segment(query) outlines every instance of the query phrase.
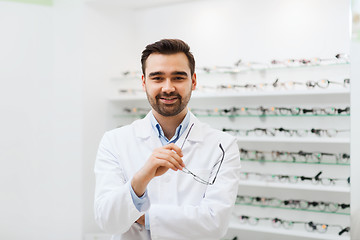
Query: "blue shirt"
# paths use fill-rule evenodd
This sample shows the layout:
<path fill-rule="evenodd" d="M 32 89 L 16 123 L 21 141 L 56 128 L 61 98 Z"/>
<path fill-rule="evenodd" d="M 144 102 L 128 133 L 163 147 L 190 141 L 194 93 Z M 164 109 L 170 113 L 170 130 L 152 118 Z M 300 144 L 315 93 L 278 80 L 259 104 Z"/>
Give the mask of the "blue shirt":
<path fill-rule="evenodd" d="M 175 133 L 175 134 L 170 140 L 165 136 L 163 131 L 160 125 L 154 116 L 152 112 L 150 114 L 150 119 L 151 125 L 155 132 L 158 133 L 158 136 L 163 146 L 171 143 L 175 143 L 184 132 L 188 126 L 190 122 L 190 115 L 189 111 L 188 111 L 185 117 L 178 127 L 176 128 Z M 141 197 L 138 197 L 135 193 L 133 189 L 130 184 L 130 190 L 133 202 L 138 211 L 143 211 L 144 209 L 148 209 L 150 205 L 150 201 L 147 194 L 147 189 L 145 192 Z M 148 212 L 146 212 L 145 215 L 145 229 L 150 230 L 150 225 L 148 216 Z"/>

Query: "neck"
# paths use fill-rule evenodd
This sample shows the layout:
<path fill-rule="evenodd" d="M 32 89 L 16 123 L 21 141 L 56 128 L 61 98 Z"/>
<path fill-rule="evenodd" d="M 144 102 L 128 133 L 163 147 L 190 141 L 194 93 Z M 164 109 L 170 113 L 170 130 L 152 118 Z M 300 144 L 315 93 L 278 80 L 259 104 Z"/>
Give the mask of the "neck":
<path fill-rule="evenodd" d="M 163 131 L 165 136 L 169 139 L 171 139 L 175 134 L 176 128 L 178 127 L 185 117 L 187 113 L 187 108 L 185 108 L 185 109 L 175 116 L 165 116 L 161 115 L 155 111 L 153 109 L 152 111 L 153 115 L 160 125 Z"/>

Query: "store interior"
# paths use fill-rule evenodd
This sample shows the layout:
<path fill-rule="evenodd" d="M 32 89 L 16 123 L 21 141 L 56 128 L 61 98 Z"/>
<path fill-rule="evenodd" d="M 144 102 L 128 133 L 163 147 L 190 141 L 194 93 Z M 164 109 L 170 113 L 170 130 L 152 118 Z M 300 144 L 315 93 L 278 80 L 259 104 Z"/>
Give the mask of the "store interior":
<path fill-rule="evenodd" d="M 0 209 L 0 239 L 107 240 L 111 238 L 95 224 L 93 208 L 95 179 L 93 170 L 99 141 L 106 131 L 129 123 L 144 116 L 150 108 L 141 86 L 140 55 L 145 46 L 163 38 L 179 38 L 188 43 L 195 57 L 198 85 L 189 104 L 190 109 L 200 120 L 237 137 L 241 156 L 242 174 L 236 203 L 225 239 L 282 239 L 286 240 L 315 239 L 360 239 L 360 177 L 359 173 L 360 111 L 359 91 L 360 63 L 360 1 L 329 0 L 159 0 L 155 1 L 95 0 L 0 0 L 0 65 L 1 92 L 0 187 L 2 193 Z"/>

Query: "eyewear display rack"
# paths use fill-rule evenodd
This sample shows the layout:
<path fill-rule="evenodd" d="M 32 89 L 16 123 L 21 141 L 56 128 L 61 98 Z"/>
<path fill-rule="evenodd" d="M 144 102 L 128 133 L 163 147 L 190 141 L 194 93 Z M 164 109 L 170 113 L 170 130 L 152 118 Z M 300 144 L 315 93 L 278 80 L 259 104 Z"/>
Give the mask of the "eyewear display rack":
<path fill-rule="evenodd" d="M 225 130 L 237 137 L 239 148 L 242 152 L 242 164 L 237 203 L 234 209 L 226 239 L 266 239 L 350 239 L 348 229 L 350 225 L 350 186 L 348 182 L 350 174 L 350 110 L 350 84 L 343 80 L 349 78 L 351 65 L 347 62 L 336 62 L 332 64 L 312 64 L 286 65 L 279 67 L 267 67 L 267 66 L 239 68 L 226 70 L 198 71 L 198 85 L 189 104 L 191 111 L 203 121 L 220 130 Z M 109 107 L 108 127 L 112 128 L 124 125 L 144 116 L 150 108 L 141 87 L 139 75 L 127 73 L 111 80 L 112 89 Z M 319 82 L 312 87 L 309 81 Z"/>

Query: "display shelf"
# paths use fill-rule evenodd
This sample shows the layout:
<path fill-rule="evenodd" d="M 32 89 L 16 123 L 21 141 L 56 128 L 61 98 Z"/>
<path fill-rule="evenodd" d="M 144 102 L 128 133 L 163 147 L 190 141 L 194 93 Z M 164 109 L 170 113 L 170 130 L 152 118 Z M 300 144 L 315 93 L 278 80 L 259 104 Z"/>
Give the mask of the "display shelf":
<path fill-rule="evenodd" d="M 229 68 L 209 67 L 211 68 L 206 67 L 198 68 L 196 69 L 198 74 L 206 75 L 221 74 L 235 74 L 249 72 L 256 72 L 271 71 L 284 70 L 307 69 L 312 69 L 330 67 L 335 67 L 348 66 L 351 64 L 346 60 L 338 60 L 338 62 L 329 63 L 325 64 L 293 64 L 295 65 L 287 64 L 274 64 L 258 63 L 254 64 L 248 63 L 250 64 L 245 66 L 239 67 L 227 67 Z"/>
<path fill-rule="evenodd" d="M 239 183 L 239 187 L 244 186 L 260 187 L 265 188 L 272 188 L 287 189 L 306 190 L 313 191 L 328 192 L 349 193 L 350 191 L 350 187 L 348 186 L 325 186 L 320 184 L 318 185 L 308 184 L 296 183 L 292 184 L 288 183 L 268 182 L 264 181 L 246 180 L 240 180 Z"/>
<path fill-rule="evenodd" d="M 297 70 L 323 68 L 345 67 L 350 66 L 350 62 L 337 62 L 339 63 L 323 64 L 312 64 L 292 65 L 294 66 L 288 65 L 284 65 L 262 64 L 255 64 L 247 66 L 242 67 L 238 67 L 228 66 L 230 67 L 220 69 L 219 67 L 204 67 L 196 68 L 196 74 L 202 77 L 222 75 L 225 74 L 235 75 L 250 72 L 257 72 L 262 73 L 265 71 L 294 70 L 299 69 Z M 138 70 L 131 70 L 122 72 L 122 76 L 116 76 L 111 78 L 110 80 L 115 81 L 125 81 L 129 80 L 140 79 L 142 75 L 142 72 Z M 91 3 L 92 1 L 87 0 Z"/>
<path fill-rule="evenodd" d="M 289 229 L 285 229 L 269 227 L 265 227 L 253 226 L 248 224 L 244 224 L 238 223 L 234 221 L 230 221 L 229 228 L 232 229 L 250 231 L 273 234 L 282 235 L 294 236 L 298 237 L 302 237 L 306 239 L 313 239 L 334 240 L 339 240 L 341 239 L 346 240 L 350 240 L 350 236 L 341 236 L 333 234 L 322 233 L 312 232 L 307 232 L 305 229 L 304 231 Z"/>
<path fill-rule="evenodd" d="M 266 142 L 287 143 L 312 143 L 316 144 L 317 143 L 338 144 L 350 144 L 350 138 L 328 138 L 324 137 L 312 138 L 308 137 L 304 138 L 296 137 L 252 137 L 254 136 L 246 137 L 241 137 L 237 136 L 236 139 L 237 137 L 238 142 Z"/>
<path fill-rule="evenodd" d="M 319 165 L 331 165 L 346 166 L 350 166 L 350 163 L 339 163 L 321 162 L 307 162 L 293 161 L 289 161 L 271 160 L 267 160 L 249 159 L 243 159 L 242 157 L 241 161 L 250 162 L 258 162 L 259 164 L 268 163 L 280 163 L 297 164 L 302 164 Z"/>
<path fill-rule="evenodd" d="M 207 92 L 203 91 L 193 91 L 192 98 L 199 99 L 204 98 L 208 98 L 239 97 L 268 97 L 277 96 L 275 97 L 284 96 L 284 97 L 291 96 L 289 97 L 299 96 L 318 95 L 316 96 L 333 95 L 350 95 L 350 88 L 336 88 L 334 89 L 316 89 L 294 90 L 268 90 L 258 91 L 254 90 L 244 91 L 226 90 L 212 91 Z"/>
<path fill-rule="evenodd" d="M 143 94 L 127 94 L 115 96 L 109 98 L 109 101 L 113 102 L 122 101 L 126 101 L 143 100 L 147 100 L 146 94 L 145 93 Z"/>
<path fill-rule="evenodd" d="M 350 215 L 350 213 L 344 212 L 335 212 L 323 211 L 311 209 L 302 209 L 298 208 L 284 207 L 277 206 L 261 205 L 250 204 L 242 203 L 237 203 L 234 205 L 242 206 L 246 206 L 262 208 L 267 208 L 280 209 L 294 211 L 310 212 L 321 213 L 327 214 L 344 215 Z"/>
<path fill-rule="evenodd" d="M 348 117 L 351 115 L 349 114 L 320 114 L 316 115 L 312 114 L 308 114 L 290 115 L 239 115 L 213 115 L 201 114 L 197 114 L 193 112 L 196 117 L 203 118 L 238 118 L 257 117 L 261 118 L 274 117 L 285 118 L 300 117 Z M 113 115 L 113 117 L 120 118 L 126 118 L 130 117 L 134 118 L 134 117 L 138 118 L 142 118 L 145 114 L 128 114 L 124 113 L 126 114 Z M 191 112 L 191 107 L 190 110 Z"/>
<path fill-rule="evenodd" d="M 146 114 L 138 114 L 134 115 L 130 114 L 116 114 L 111 117 L 115 118 L 129 118 L 140 119 L 146 116 L 147 112 Z"/>
<path fill-rule="evenodd" d="M 246 97 L 277 97 L 282 96 L 286 97 L 287 96 L 291 97 L 298 96 L 307 96 L 309 95 L 314 96 L 335 95 L 333 96 L 340 95 L 350 95 L 350 89 L 346 88 L 337 88 L 335 89 L 318 89 L 296 90 L 282 90 L 276 91 L 278 90 L 268 91 L 265 90 L 261 91 L 230 91 L 232 90 L 214 91 L 208 92 L 196 90 L 192 94 L 192 99 L 223 98 Z M 109 98 L 110 101 L 120 101 L 143 100 L 147 100 L 145 93 L 136 93 L 132 94 L 120 94 Z"/>
<path fill-rule="evenodd" d="M 246 115 L 242 114 L 224 115 L 214 115 L 200 114 L 196 114 L 194 113 L 195 116 L 203 118 L 207 117 L 214 118 L 218 117 L 223 118 L 245 118 L 250 117 L 248 118 L 255 117 L 263 118 L 272 117 L 279 117 L 283 118 L 302 117 L 348 117 L 351 115 L 349 114 L 319 114 L 315 115 L 313 114 L 309 114 L 289 115 L 273 115 L 269 114 L 259 115 L 249 115 L 251 114 Z"/>
<path fill-rule="evenodd" d="M 199 80 L 196 90 L 192 92 L 189 108 L 201 121 L 205 122 L 220 130 L 225 129 L 253 129 L 254 125 L 265 128 L 282 125 L 297 129 L 319 127 L 326 129 L 349 129 L 349 121 L 350 115 L 345 112 L 338 114 L 314 114 L 305 110 L 305 114 L 293 115 L 283 115 L 278 112 L 267 111 L 263 114 L 254 108 L 262 106 L 266 108 L 277 107 L 297 107 L 305 109 L 333 107 L 350 107 L 350 86 L 331 84 L 326 88 L 320 88 L 318 84 L 313 88 L 307 88 L 305 84 L 307 80 L 327 78 L 337 83 L 341 79 L 349 78 L 347 73 L 350 63 L 339 63 L 324 65 L 280 66 L 264 67 L 257 66 L 226 70 L 214 71 L 207 72 L 197 69 L 198 77 L 207 80 L 202 86 Z M 293 151 L 294 146 L 303 146 L 307 151 L 340 152 L 350 152 L 350 133 L 340 133 L 333 137 L 319 137 L 314 134 L 309 134 L 305 137 L 286 137 L 283 132 L 277 132 L 276 136 L 255 136 L 252 131 L 246 136 L 237 135 L 233 132 L 240 146 L 255 148 L 259 145 L 267 151 L 280 147 L 289 151 Z M 278 192 L 280 196 L 285 195 L 291 199 L 296 195 L 306 195 L 309 202 L 327 196 L 334 202 L 339 202 L 349 198 L 350 185 L 340 180 L 334 185 L 315 185 L 308 181 L 300 181 L 293 183 L 262 181 L 249 177 L 248 180 L 239 180 L 239 191 L 260 192 L 264 197 L 274 196 L 273 192 Z M 314 162 L 274 161 L 268 156 L 266 160 L 242 159 L 243 169 L 264 173 L 280 172 L 289 175 L 300 176 L 315 169 L 326 172 L 332 177 L 341 177 L 348 174 L 349 163 L 325 162 Z M 111 115 L 115 121 L 127 121 L 144 117 L 147 100 L 146 94 L 133 85 L 120 82 L 130 80 L 134 75 L 130 75 L 111 79 L 118 89 L 112 90 L 109 100 L 115 111 Z M 303 226 L 296 226 L 292 229 L 276 228 L 262 224 L 255 226 L 239 223 L 235 217 L 230 222 L 230 227 L 236 230 L 236 234 L 240 240 L 244 231 L 250 231 L 253 236 L 272 236 L 275 240 L 277 235 L 283 239 L 350 239 L 348 235 L 340 236 L 329 228 L 327 233 L 307 232 Z M 325 223 L 331 222 L 342 225 L 342 220 L 350 220 L 350 215 L 346 210 L 341 209 L 337 212 L 321 211 L 314 208 L 306 209 L 291 208 L 284 205 L 278 207 L 236 203 L 239 209 L 246 211 L 253 211 L 263 215 L 268 211 L 292 219 L 296 215 L 305 216 L 309 219 Z M 289 80 L 302 83 L 285 89 Z M 231 111 L 234 107 L 247 107 L 250 111 Z M 271 85 L 276 78 L 285 82 L 279 82 L 277 88 Z M 257 88 L 245 88 L 246 83 L 255 84 Z M 285 164 L 280 163 L 289 163 L 298 165 Z M 281 166 L 283 171 L 278 171 Z M 251 74 L 241 74 L 246 72 Z"/>

